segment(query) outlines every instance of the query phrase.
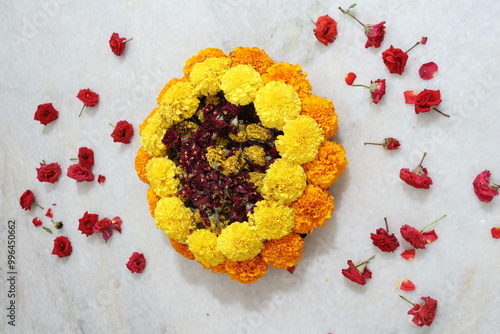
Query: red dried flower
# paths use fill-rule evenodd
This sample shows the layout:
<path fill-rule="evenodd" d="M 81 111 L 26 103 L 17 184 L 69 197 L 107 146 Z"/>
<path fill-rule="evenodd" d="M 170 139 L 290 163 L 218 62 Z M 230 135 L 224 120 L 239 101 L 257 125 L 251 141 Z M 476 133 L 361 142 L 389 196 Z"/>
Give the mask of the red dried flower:
<path fill-rule="evenodd" d="M 366 266 L 369 262 L 369 261 L 375 257 L 373 255 L 371 258 L 357 265 L 356 265 L 350 260 L 347 261 L 348 267 L 347 269 L 342 269 L 342 274 L 347 278 L 352 281 L 361 285 L 366 285 L 366 279 L 372 277 L 372 273 Z"/>
<path fill-rule="evenodd" d="M 102 233 L 103 235 L 103 239 L 106 241 L 112 236 L 113 232 L 113 225 L 114 225 L 111 220 L 107 218 L 104 218 L 95 223 L 93 229 L 94 233 Z"/>
<path fill-rule="evenodd" d="M 489 170 L 485 170 L 476 176 L 472 184 L 473 184 L 474 191 L 479 200 L 483 202 L 490 202 L 493 198 L 493 197 L 498 195 L 500 186 L 490 181 L 491 172 Z"/>
<path fill-rule="evenodd" d="M 34 120 L 38 121 L 45 126 L 58 118 L 58 111 L 53 107 L 52 103 L 45 103 L 47 104 L 42 104 L 38 106 L 37 110 L 34 115 Z"/>
<path fill-rule="evenodd" d="M 67 176 L 74 179 L 78 182 L 87 181 L 89 182 L 94 180 L 94 176 L 91 170 L 79 164 L 75 164 L 68 167 Z"/>
<path fill-rule="evenodd" d="M 416 168 L 411 171 L 407 168 L 402 168 L 400 171 L 400 179 L 406 183 L 416 188 L 425 189 L 429 189 L 433 183 L 431 178 L 426 174 L 428 174 L 427 169 L 422 166 L 423 161 L 427 153 L 424 153 L 423 157 L 419 164 Z"/>
<path fill-rule="evenodd" d="M 437 75 L 438 71 L 438 67 L 436 63 L 432 62 L 430 62 L 422 65 L 419 70 L 419 76 L 424 80 L 429 80 L 433 78 Z"/>
<path fill-rule="evenodd" d="M 111 38 L 110 36 L 109 44 L 112 51 L 115 55 L 120 56 L 123 52 L 128 41 L 132 40 L 132 38 L 127 40 L 126 38 L 120 37 L 118 33 L 112 33 Z"/>
<path fill-rule="evenodd" d="M 352 72 L 348 72 L 350 73 L 346 74 L 345 79 L 346 84 L 351 85 L 352 85 L 355 80 L 357 77 L 358 76 L 354 73 Z"/>
<path fill-rule="evenodd" d="M 319 17 L 315 23 L 316 27 L 313 31 L 315 36 L 319 41 L 325 45 L 328 45 L 329 43 L 333 43 L 338 33 L 337 30 L 337 22 L 333 19 L 327 15 Z"/>
<path fill-rule="evenodd" d="M 370 90 L 372 102 L 376 104 L 380 101 L 385 94 L 386 88 L 385 79 L 378 79 L 375 81 L 371 81 L 369 86 L 364 85 L 360 84 L 352 85 L 353 86 L 358 86 L 362 87 L 367 88 Z"/>
<path fill-rule="evenodd" d="M 500 227 L 493 227 L 491 230 L 491 234 L 493 238 L 498 239 L 500 238 Z"/>
<path fill-rule="evenodd" d="M 394 234 L 389 234 L 389 231 L 386 218 L 384 218 L 386 226 L 386 229 L 382 228 L 377 229 L 375 234 L 371 233 L 370 236 L 374 245 L 384 252 L 394 252 L 399 246 L 399 242 Z"/>
<path fill-rule="evenodd" d="M 112 137 L 114 142 L 120 142 L 125 144 L 129 144 L 134 133 L 133 125 L 126 121 L 122 120 L 118 122 L 114 128 L 114 131 L 112 132 L 111 137 Z"/>
<path fill-rule="evenodd" d="M 409 243 L 415 248 L 420 249 L 425 249 L 426 247 L 426 240 L 422 233 L 413 227 L 405 224 L 400 229 L 401 236 Z"/>
<path fill-rule="evenodd" d="M 63 236 L 60 236 L 54 239 L 54 246 L 52 252 L 52 254 L 56 255 L 60 258 L 69 256 L 72 252 L 72 248 L 71 243 L 67 237 Z"/>
<path fill-rule="evenodd" d="M 407 291 L 414 291 L 416 288 L 414 283 L 408 279 L 404 279 L 401 284 L 400 286 L 400 290 Z"/>
<path fill-rule="evenodd" d="M 88 237 L 94 233 L 94 227 L 95 225 L 98 221 L 98 215 L 96 214 L 92 214 L 87 212 L 79 219 L 79 223 L 78 230 L 80 230 L 82 234 L 84 234 Z"/>
<path fill-rule="evenodd" d="M 92 149 L 85 147 L 80 147 L 79 149 L 78 156 L 79 164 L 84 167 L 89 168 L 93 167 L 94 163 L 94 153 Z"/>
<path fill-rule="evenodd" d="M 41 182 L 55 183 L 58 179 L 61 174 L 61 168 L 59 164 L 57 163 L 49 163 L 51 164 L 40 163 L 40 168 L 36 168 L 37 172 L 37 179 Z"/>
<path fill-rule="evenodd" d="M 80 90 L 76 97 L 82 101 L 84 105 L 81 110 L 79 115 L 80 117 L 85 107 L 93 107 L 98 104 L 99 100 L 99 95 L 89 89 L 83 89 L 81 90 Z"/>
<path fill-rule="evenodd" d="M 39 217 L 35 217 L 32 221 L 32 223 L 33 223 L 35 227 L 39 227 L 39 226 L 43 225 L 43 223 Z"/>
<path fill-rule="evenodd" d="M 127 263 L 126 264 L 127 268 L 133 273 L 142 273 L 146 265 L 146 260 L 143 254 L 142 253 L 134 252 Z"/>
<path fill-rule="evenodd" d="M 98 183 L 101 184 L 102 184 L 106 181 L 106 177 L 102 175 L 99 175 L 98 178 Z"/>
<path fill-rule="evenodd" d="M 365 142 L 364 145 L 376 145 L 383 146 L 385 150 L 392 151 L 400 148 L 401 144 L 398 140 L 392 137 L 387 137 L 389 138 L 384 138 L 384 141 L 381 143 L 379 143 Z"/>
<path fill-rule="evenodd" d="M 20 205 L 22 208 L 23 209 L 27 211 L 30 210 L 32 205 L 35 200 L 35 197 L 32 191 L 28 189 L 21 195 L 20 200 Z"/>
<path fill-rule="evenodd" d="M 412 261 L 414 258 L 416 254 L 416 253 L 415 249 L 408 249 L 410 250 L 406 250 L 400 254 L 404 259 L 408 261 Z"/>
<path fill-rule="evenodd" d="M 348 15 L 358 22 L 359 24 L 363 26 L 365 34 L 368 39 L 365 45 L 365 49 L 366 48 L 373 46 L 376 48 L 380 47 L 385 35 L 385 28 L 384 24 L 387 23 L 384 21 L 374 25 L 368 24 L 363 23 L 350 13 L 350 10 L 356 6 L 356 4 L 352 4 L 346 11 L 339 6 L 339 10 L 343 13 Z"/>
<path fill-rule="evenodd" d="M 413 308 L 408 311 L 408 314 L 414 316 L 412 320 L 417 326 L 422 327 L 425 325 L 430 326 L 435 318 L 437 307 L 438 302 L 434 299 L 429 297 L 420 297 L 425 302 L 422 304 L 416 304 L 411 302 L 407 299 L 402 296 L 399 296 L 403 299 L 413 305 Z"/>
<path fill-rule="evenodd" d="M 404 70 L 408 58 L 408 54 L 400 49 L 399 48 L 395 48 L 391 45 L 389 49 L 388 49 L 382 53 L 382 58 L 385 65 L 388 69 L 390 73 L 402 74 Z"/>

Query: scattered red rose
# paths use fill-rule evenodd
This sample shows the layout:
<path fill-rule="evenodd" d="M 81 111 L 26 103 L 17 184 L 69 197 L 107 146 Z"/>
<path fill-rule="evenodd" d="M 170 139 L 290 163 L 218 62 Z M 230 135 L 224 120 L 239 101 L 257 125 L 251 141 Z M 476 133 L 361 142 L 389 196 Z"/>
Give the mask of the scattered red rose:
<path fill-rule="evenodd" d="M 42 225 L 43 223 L 39 217 L 35 217 L 32 221 L 32 222 L 36 228 L 37 227 L 38 227 Z"/>
<path fill-rule="evenodd" d="M 26 211 L 31 210 L 32 204 L 34 204 L 35 200 L 35 197 L 32 191 L 28 189 L 21 195 L 20 200 L 20 207 Z"/>
<path fill-rule="evenodd" d="M 423 161 L 427 153 L 424 153 L 423 157 L 419 164 L 416 168 L 411 171 L 407 168 L 402 168 L 400 171 L 400 179 L 409 185 L 416 188 L 425 189 L 429 189 L 432 184 L 433 184 L 432 180 L 428 175 L 427 169 L 422 166 Z"/>
<path fill-rule="evenodd" d="M 99 100 L 99 95 L 89 89 L 83 89 L 81 90 L 80 90 L 76 97 L 82 101 L 84 105 L 81 110 L 79 115 L 80 117 L 85 107 L 93 107 L 98 104 Z"/>
<path fill-rule="evenodd" d="M 399 246 L 399 242 L 394 234 L 389 234 L 389 230 L 386 217 L 384 219 L 386 228 L 378 228 L 375 234 L 371 232 L 370 237 L 374 245 L 384 252 L 394 252 Z"/>
<path fill-rule="evenodd" d="M 41 182 L 55 183 L 59 178 L 61 174 L 61 168 L 59 164 L 57 163 L 49 163 L 51 164 L 40 163 L 40 168 L 36 168 L 37 172 L 37 179 Z"/>
<path fill-rule="evenodd" d="M 500 238 L 500 227 L 493 227 L 491 230 L 491 234 L 493 238 L 498 239 Z"/>
<path fill-rule="evenodd" d="M 342 274 L 347 278 L 352 281 L 361 285 L 365 285 L 367 279 L 372 277 L 372 272 L 366 267 L 370 260 L 374 258 L 374 256 L 369 259 L 357 265 L 356 265 L 350 260 L 347 261 L 348 267 L 347 269 L 342 269 Z"/>
<path fill-rule="evenodd" d="M 108 218 L 103 218 L 94 224 L 93 229 L 94 233 L 102 233 L 102 238 L 106 241 L 112 236 L 113 232 L 113 225 L 112 221 Z"/>
<path fill-rule="evenodd" d="M 72 248 L 71 243 L 67 237 L 63 236 L 60 236 L 54 239 L 54 246 L 52 252 L 53 255 L 57 255 L 60 258 L 69 256 L 72 252 Z"/>
<path fill-rule="evenodd" d="M 433 62 L 429 62 L 422 65 L 419 70 L 419 76 L 424 80 L 429 80 L 435 77 L 438 73 L 438 68 L 437 64 Z"/>
<path fill-rule="evenodd" d="M 345 76 L 345 81 L 347 85 L 352 85 L 355 80 L 357 77 L 356 73 L 350 72 Z"/>
<path fill-rule="evenodd" d="M 142 273 L 146 265 L 146 260 L 143 254 L 142 253 L 134 252 L 127 263 L 126 262 L 126 267 L 133 273 Z"/>
<path fill-rule="evenodd" d="M 85 181 L 89 182 L 94 180 L 94 176 L 91 170 L 91 169 L 85 167 L 79 164 L 74 164 L 68 167 L 67 176 L 74 179 L 78 182 L 82 182 Z"/>
<path fill-rule="evenodd" d="M 79 223 L 78 230 L 80 230 L 82 234 L 84 234 L 88 237 L 94 233 L 94 227 L 95 225 L 98 221 L 98 215 L 96 214 L 92 214 L 87 212 L 79 219 Z"/>
<path fill-rule="evenodd" d="M 436 223 L 447 216 L 444 214 L 443 216 L 436 220 L 425 226 L 420 230 L 415 229 L 414 227 L 407 225 L 403 225 L 400 229 L 401 234 L 403 238 L 415 248 L 421 249 L 425 249 L 427 244 L 435 241 L 439 238 L 434 230 L 427 232 L 423 232 L 426 228 Z"/>
<path fill-rule="evenodd" d="M 389 49 L 388 49 L 382 53 L 382 58 L 385 65 L 388 69 L 390 73 L 395 73 L 401 75 L 403 72 L 407 62 L 408 54 L 404 52 L 399 48 L 395 48 L 391 45 Z"/>
<path fill-rule="evenodd" d="M 34 120 L 38 121 L 45 126 L 58 118 L 58 111 L 53 107 L 52 103 L 45 103 L 47 104 L 42 104 L 38 106 L 37 110 L 34 115 Z"/>
<path fill-rule="evenodd" d="M 362 87 L 367 88 L 370 90 L 372 102 L 376 104 L 378 104 L 382 98 L 385 94 L 386 90 L 386 86 L 385 79 L 378 79 L 375 81 L 371 81 L 369 86 L 364 85 L 360 84 L 354 84 L 351 86 L 358 86 Z"/>
<path fill-rule="evenodd" d="M 392 151 L 400 148 L 401 144 L 398 140 L 392 137 L 387 137 L 389 138 L 384 138 L 384 141 L 381 143 L 379 143 L 365 142 L 364 145 L 376 145 L 383 146 L 384 149 L 390 151 Z"/>
<path fill-rule="evenodd" d="M 401 284 L 400 286 L 400 290 L 407 291 L 414 291 L 416 288 L 414 283 L 408 279 L 404 279 Z"/>
<path fill-rule="evenodd" d="M 115 55 L 120 56 L 123 52 L 125 48 L 127 42 L 131 40 L 132 39 L 127 40 L 126 38 L 120 37 L 118 33 L 112 33 L 111 38 L 110 36 L 109 44 L 112 51 Z"/>
<path fill-rule="evenodd" d="M 415 249 L 409 249 L 404 251 L 400 254 L 404 259 L 408 261 L 412 261 L 415 257 L 416 253 Z"/>
<path fill-rule="evenodd" d="M 414 104 L 415 112 L 417 114 L 428 112 L 432 109 L 446 117 L 451 117 L 435 107 L 442 102 L 441 98 L 441 94 L 439 90 L 429 90 L 425 89 L 418 94 L 414 91 L 405 91 L 404 94 L 406 104 Z"/>
<path fill-rule="evenodd" d="M 476 195 L 481 202 L 486 202 L 486 203 L 490 202 L 493 198 L 499 194 L 499 190 L 500 186 L 490 181 L 491 172 L 489 170 L 485 170 L 476 176 L 473 182 L 473 188 Z"/>
<path fill-rule="evenodd" d="M 80 165 L 84 167 L 89 168 L 93 167 L 94 163 L 94 153 L 92 149 L 85 147 L 80 147 L 78 153 L 78 160 Z"/>
<path fill-rule="evenodd" d="M 112 137 L 114 142 L 120 142 L 125 144 L 129 144 L 134 133 L 133 125 L 126 121 L 122 120 L 118 122 L 114 128 L 114 131 L 112 132 L 111 137 Z"/>
<path fill-rule="evenodd" d="M 313 31 L 316 38 L 322 43 L 326 46 L 330 43 L 333 43 L 338 33 L 337 30 L 337 22 L 333 19 L 327 15 L 319 17 L 315 23 L 316 27 Z"/>
<path fill-rule="evenodd" d="M 420 297 L 425 302 L 422 304 L 416 304 L 411 302 L 403 296 L 399 296 L 403 299 L 413 305 L 413 308 L 408 311 L 408 314 L 414 316 L 412 320 L 417 326 L 422 327 L 425 325 L 430 326 L 435 318 L 437 307 L 438 301 L 430 297 Z"/>
<path fill-rule="evenodd" d="M 368 24 L 363 23 L 350 13 L 350 10 L 356 6 L 356 4 L 352 4 L 346 11 L 339 6 L 339 10 L 344 14 L 348 15 L 358 22 L 359 24 L 363 26 L 365 34 L 368 40 L 365 45 L 365 48 L 373 47 L 378 48 L 383 41 L 385 34 L 385 28 L 384 24 L 387 23 L 384 21 L 374 25 Z"/>

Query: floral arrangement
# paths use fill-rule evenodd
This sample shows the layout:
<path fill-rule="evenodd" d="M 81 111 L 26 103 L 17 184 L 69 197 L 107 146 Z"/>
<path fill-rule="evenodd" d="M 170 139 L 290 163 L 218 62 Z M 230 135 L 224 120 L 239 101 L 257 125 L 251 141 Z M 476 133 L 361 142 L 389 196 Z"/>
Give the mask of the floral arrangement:
<path fill-rule="evenodd" d="M 136 157 L 135 166 L 139 178 L 150 186 L 147 195 L 150 210 L 158 228 L 164 231 L 176 251 L 216 273 L 227 273 L 231 279 L 243 283 L 253 283 L 265 275 L 269 265 L 275 268 L 292 270 L 301 258 L 305 235 L 326 223 L 334 209 L 333 199 L 328 189 L 344 171 L 347 164 L 344 148 L 340 144 L 327 140 L 336 133 L 338 125 L 334 107 L 330 100 L 311 94 L 312 88 L 300 66 L 282 62 L 274 62 L 262 49 L 238 47 L 228 55 L 218 49 L 208 47 L 186 61 L 183 77 L 170 80 L 157 97 L 158 107 L 153 110 L 140 126 L 141 146 Z"/>

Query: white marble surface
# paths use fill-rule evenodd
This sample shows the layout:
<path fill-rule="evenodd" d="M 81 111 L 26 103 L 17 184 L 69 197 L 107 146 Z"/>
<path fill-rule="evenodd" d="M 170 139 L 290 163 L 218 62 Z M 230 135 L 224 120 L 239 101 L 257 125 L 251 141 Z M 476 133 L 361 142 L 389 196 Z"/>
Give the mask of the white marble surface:
<path fill-rule="evenodd" d="M 0 0 L 0 89 L 1 131 L 0 254 L 1 305 L 0 332 L 17 333 L 404 333 L 495 333 L 500 309 L 500 241 L 490 237 L 490 227 L 500 226 L 500 197 L 487 204 L 477 201 L 470 184 L 478 172 L 491 169 L 494 181 L 500 183 L 498 100 L 499 79 L 498 46 L 500 5 L 494 0 L 419 1 L 399 0 L 359 1 L 354 11 L 366 24 L 387 20 L 387 35 L 380 49 L 365 49 L 362 28 L 336 8 L 349 6 L 352 1 L 262 1 L 146 1 Z M 129 146 L 111 142 L 109 124 L 125 118 L 137 127 L 155 105 L 156 94 L 170 78 L 181 76 L 184 61 L 204 47 L 218 47 L 227 52 L 240 45 L 264 48 L 274 60 L 300 64 L 308 74 L 315 94 L 333 99 L 341 125 L 336 139 L 346 147 L 350 165 L 332 191 L 337 209 L 327 225 L 307 238 L 304 255 L 294 275 L 273 268 L 257 284 L 239 285 L 224 275 L 215 275 L 175 253 L 149 214 L 145 194 L 147 187 L 135 176 L 133 160 L 140 141 L 137 134 Z M 381 226 L 386 216 L 394 232 L 404 223 L 420 227 L 444 214 L 448 216 L 435 227 L 440 239 L 418 254 L 413 262 L 404 261 L 398 254 L 383 254 L 372 245 L 368 234 Z M 55 185 L 37 182 L 35 168 L 41 160 L 59 162 L 65 171 L 81 145 L 95 149 L 95 173 L 107 176 L 106 184 L 79 184 L 63 175 Z M 421 296 L 431 296 L 439 301 L 438 313 L 431 328 L 417 328 L 406 313 L 410 307 L 398 297 L 395 282 L 409 277 L 417 286 L 416 291 L 403 294 L 416 302 Z M 122 216 L 123 234 L 115 234 L 107 244 L 95 236 L 87 238 L 77 230 L 78 220 L 86 210 L 108 217 Z M 26 213 L 19 208 L 18 198 L 27 187 L 33 190 L 45 208 L 55 202 L 54 219 L 64 221 L 64 229 L 52 236 L 31 224 L 32 217 L 45 214 L 40 208 Z M 7 325 L 7 220 L 16 220 L 16 327 Z M 403 90 L 441 89 L 443 100 L 440 108 L 452 116 L 448 119 L 435 113 L 415 115 L 411 106 L 403 104 Z M 391 45 L 406 49 L 424 35 L 430 40 L 412 51 L 404 75 L 388 74 L 379 54 Z M 430 190 L 413 189 L 397 178 L 400 167 L 414 168 L 424 151 L 429 152 L 424 164 L 435 182 Z M 351 71 L 358 73 L 358 83 L 387 78 L 387 94 L 379 105 L 370 104 L 367 90 L 346 86 L 343 75 Z M 340 274 L 348 259 L 359 262 L 376 253 L 370 265 L 374 277 L 364 286 L 356 286 Z M 313 20 L 326 13 L 338 21 L 339 35 L 335 43 L 326 47 L 313 37 Z M 32 119 L 38 104 L 50 102 L 61 112 L 58 120 L 45 127 Z M 53 237 L 60 234 L 70 237 L 74 250 L 70 258 L 60 259 L 51 254 Z M 74 97 L 84 87 L 100 93 L 100 104 L 77 118 L 82 103 Z M 112 31 L 133 39 L 120 58 L 112 54 L 107 43 Z M 144 253 L 148 262 L 143 275 L 131 274 L 124 264 L 135 250 Z M 378 141 L 392 135 L 403 142 L 402 150 L 388 153 L 378 147 L 363 146 L 363 141 Z M 428 82 L 418 78 L 418 66 L 431 60 L 441 68 L 437 77 Z"/>

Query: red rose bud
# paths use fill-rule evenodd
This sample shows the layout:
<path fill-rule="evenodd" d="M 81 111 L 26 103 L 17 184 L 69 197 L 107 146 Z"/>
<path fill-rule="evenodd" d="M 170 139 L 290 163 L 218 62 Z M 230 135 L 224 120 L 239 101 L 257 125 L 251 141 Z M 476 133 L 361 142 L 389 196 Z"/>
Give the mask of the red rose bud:
<path fill-rule="evenodd" d="M 424 80 L 429 80 L 433 78 L 437 75 L 438 71 L 438 67 L 436 63 L 432 62 L 430 62 L 422 65 L 419 70 L 419 76 Z"/>
<path fill-rule="evenodd" d="M 94 233 L 94 227 L 98 221 L 98 215 L 96 214 L 91 214 L 87 212 L 85 212 L 85 214 L 79 219 L 79 223 L 78 230 L 80 230 L 82 234 L 84 234 L 88 237 Z"/>
<path fill-rule="evenodd" d="M 34 115 L 34 120 L 38 121 L 45 126 L 58 118 L 58 111 L 53 107 L 52 103 L 45 103 L 47 104 L 42 104 L 38 106 L 37 110 Z"/>
<path fill-rule="evenodd" d="M 363 26 L 365 34 L 368 40 L 365 45 L 365 48 L 368 48 L 372 46 L 376 48 L 380 47 L 385 35 L 385 28 L 384 24 L 387 23 L 384 21 L 374 25 L 368 24 L 363 23 L 350 13 L 350 10 L 356 6 L 356 4 L 352 4 L 346 11 L 339 6 L 339 10 L 344 14 L 348 15 L 361 25 Z"/>
<path fill-rule="evenodd" d="M 41 182 L 55 183 L 58 179 L 61 174 L 61 169 L 59 164 L 57 163 L 49 163 L 51 164 L 40 163 L 40 168 L 36 168 L 37 174 L 37 179 Z"/>
<path fill-rule="evenodd" d="M 387 222 L 387 218 L 384 218 L 385 223 L 386 227 L 385 229 L 381 228 L 377 229 L 375 234 L 371 233 L 370 236 L 374 245 L 384 252 L 394 252 L 399 246 L 399 242 L 394 234 L 389 234 L 389 230 Z"/>
<path fill-rule="evenodd" d="M 315 23 L 316 27 L 313 31 L 316 38 L 322 43 L 326 46 L 330 43 L 333 43 L 337 34 L 337 22 L 333 19 L 326 15 L 323 16 L 319 17 Z"/>
<path fill-rule="evenodd" d="M 126 262 L 126 267 L 133 273 L 142 273 L 146 265 L 146 260 L 143 254 L 142 253 L 134 252 L 127 263 Z"/>
<path fill-rule="evenodd" d="M 422 233 L 413 227 L 408 225 L 403 225 L 400 229 L 401 236 L 409 243 L 415 248 L 420 249 L 425 249 L 426 247 L 426 240 Z"/>
<path fill-rule="evenodd" d="M 79 164 L 84 167 L 89 168 L 93 167 L 94 163 L 94 154 L 93 150 L 86 147 L 80 147 L 78 152 L 78 156 Z"/>
<path fill-rule="evenodd" d="M 499 194 L 499 190 L 500 186 L 490 181 L 491 174 L 489 170 L 485 170 L 476 176 L 473 182 L 473 188 L 476 195 L 480 201 L 488 203 L 496 196 Z"/>
<path fill-rule="evenodd" d="M 491 230 L 491 234 L 493 238 L 498 239 L 500 238 L 500 227 L 493 227 Z"/>
<path fill-rule="evenodd" d="M 32 221 L 32 222 L 36 228 L 37 227 L 38 227 L 42 225 L 43 223 L 39 217 L 35 217 Z"/>
<path fill-rule="evenodd" d="M 416 253 L 415 249 L 411 249 L 403 251 L 400 255 L 402 257 L 406 260 L 408 261 L 412 261 L 415 257 Z"/>
<path fill-rule="evenodd" d="M 80 112 L 79 117 L 80 117 L 85 107 L 93 107 L 98 104 L 99 100 L 99 95 L 89 89 L 84 89 L 80 90 L 76 97 L 83 102 L 83 106 Z"/>
<path fill-rule="evenodd" d="M 60 258 L 69 256 L 72 252 L 72 248 L 71 243 L 67 237 L 63 236 L 58 236 L 54 241 L 54 245 L 52 253 L 54 255 L 56 255 Z"/>
<path fill-rule="evenodd" d="M 384 141 L 381 143 L 379 143 L 365 142 L 364 145 L 376 145 L 383 146 L 384 149 L 390 151 L 392 151 L 400 148 L 401 144 L 398 140 L 392 137 L 387 137 L 389 138 L 384 138 Z"/>
<path fill-rule="evenodd" d="M 129 122 L 122 120 L 118 122 L 114 128 L 114 131 L 112 132 L 111 137 L 112 137 L 114 142 L 120 142 L 125 144 L 129 144 L 134 133 L 134 131 L 133 127 Z"/>
<path fill-rule="evenodd" d="M 399 48 L 395 48 L 391 45 L 389 49 L 388 49 L 382 53 L 382 58 L 385 65 L 388 69 L 390 73 L 402 74 L 406 65 L 408 57 L 408 54 L 404 52 Z"/>
<path fill-rule="evenodd" d="M 411 171 L 407 168 L 402 168 L 400 171 L 400 179 L 409 185 L 416 188 L 425 189 L 429 189 L 433 183 L 431 178 L 427 176 L 427 172 L 426 168 L 422 167 L 423 161 L 427 153 L 424 153 L 424 155 L 418 166 L 413 170 Z"/>
<path fill-rule="evenodd" d="M 372 272 L 366 267 L 370 260 L 374 258 L 373 255 L 371 258 L 357 265 L 356 265 L 350 260 L 347 261 L 348 267 L 347 269 L 342 269 L 342 274 L 347 278 L 352 281 L 361 285 L 366 285 L 366 279 L 372 277 Z"/>
<path fill-rule="evenodd" d="M 378 79 L 375 81 L 371 81 L 369 86 L 359 84 L 353 85 L 352 86 L 368 88 L 370 90 L 372 102 L 376 104 L 380 101 L 385 94 L 386 88 L 385 79 Z"/>
<path fill-rule="evenodd" d="M 355 80 L 357 76 L 355 73 L 351 72 L 350 71 L 347 75 L 346 73 L 345 80 L 346 84 L 351 85 L 352 85 Z"/>
<path fill-rule="evenodd" d="M 32 191 L 28 189 L 21 195 L 20 200 L 20 207 L 26 211 L 31 210 L 31 207 L 35 200 L 35 197 Z"/>
<path fill-rule="evenodd" d="M 115 55 L 120 56 L 123 52 L 125 48 L 127 42 L 128 42 L 133 39 L 131 38 L 127 40 L 126 38 L 120 37 L 118 33 L 112 33 L 111 38 L 110 36 L 109 44 L 112 51 Z"/>
<path fill-rule="evenodd" d="M 407 291 L 414 291 L 416 288 L 413 282 L 407 279 L 404 279 L 401 284 L 400 286 L 400 290 Z"/>
<path fill-rule="evenodd" d="M 425 325 L 430 326 L 435 318 L 437 307 L 438 302 L 434 299 L 429 297 L 420 297 L 425 302 L 422 304 L 416 304 L 411 302 L 403 296 L 399 296 L 403 299 L 412 305 L 413 305 L 413 308 L 409 310 L 407 314 L 414 316 L 412 320 L 417 326 L 422 327 Z"/>
<path fill-rule="evenodd" d="M 75 164 L 68 167 L 67 176 L 74 179 L 78 182 L 86 181 L 89 182 L 94 180 L 94 176 L 91 170 L 79 164 Z"/>
<path fill-rule="evenodd" d="M 103 184 L 106 180 L 106 177 L 102 175 L 99 175 L 98 178 L 98 180 L 97 180 L 99 184 Z"/>

